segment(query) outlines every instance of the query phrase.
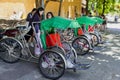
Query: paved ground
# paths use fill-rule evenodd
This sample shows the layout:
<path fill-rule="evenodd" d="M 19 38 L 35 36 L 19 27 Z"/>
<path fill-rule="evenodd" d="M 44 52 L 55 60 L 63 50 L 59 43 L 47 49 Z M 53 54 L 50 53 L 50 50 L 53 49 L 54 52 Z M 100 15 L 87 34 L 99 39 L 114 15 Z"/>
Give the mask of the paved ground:
<path fill-rule="evenodd" d="M 105 37 L 104 37 L 106 41 L 105 41 L 106 43 L 95 48 L 95 53 L 91 53 L 84 56 L 83 57 L 79 56 L 79 60 L 83 61 L 81 62 L 85 61 L 85 63 L 88 62 L 92 61 L 93 63 L 91 68 L 87 70 L 76 71 L 78 72 L 74 73 L 73 71 L 69 71 L 67 70 L 64 75 L 64 76 L 59 79 L 60 80 L 120 80 L 120 47 L 120 23 L 117 24 L 113 23 L 109 23 L 108 25 L 108 29 Z M 38 66 L 37 64 L 23 61 L 21 61 L 17 63 L 13 64 L 9 64 L 5 63 L 1 60 L 0 61 L 0 80 L 47 80 L 49 79 L 45 79 L 39 72 Z"/>

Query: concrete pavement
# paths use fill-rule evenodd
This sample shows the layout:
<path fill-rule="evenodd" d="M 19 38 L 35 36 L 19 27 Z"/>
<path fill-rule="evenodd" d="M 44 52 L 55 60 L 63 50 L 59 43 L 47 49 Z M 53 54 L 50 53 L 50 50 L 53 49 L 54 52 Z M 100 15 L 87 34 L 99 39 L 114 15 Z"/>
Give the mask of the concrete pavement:
<path fill-rule="evenodd" d="M 78 59 L 83 63 L 90 62 L 92 61 L 93 63 L 91 68 L 87 70 L 81 70 L 76 72 L 76 73 L 72 71 L 67 70 L 64 75 L 58 80 L 120 80 L 120 27 L 120 23 L 117 24 L 113 23 L 108 23 L 107 28 L 107 33 L 104 37 L 106 43 L 102 44 L 95 48 L 95 53 L 91 53 L 84 56 L 79 56 Z M 39 69 L 37 64 L 23 61 L 19 61 L 19 62 L 14 64 L 10 64 L 4 63 L 1 59 L 0 62 L 0 80 L 49 80 L 45 78 L 39 73 Z M 87 62 L 84 62 L 85 61 Z"/>

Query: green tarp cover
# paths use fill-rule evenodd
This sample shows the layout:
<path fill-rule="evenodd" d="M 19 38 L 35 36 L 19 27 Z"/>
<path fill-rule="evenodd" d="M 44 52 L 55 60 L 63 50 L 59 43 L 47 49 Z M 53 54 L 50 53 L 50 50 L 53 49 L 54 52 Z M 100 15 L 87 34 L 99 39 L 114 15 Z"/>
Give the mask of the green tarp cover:
<path fill-rule="evenodd" d="M 77 21 L 76 20 L 72 20 L 72 21 L 68 27 L 69 28 L 77 28 L 81 27 Z"/>
<path fill-rule="evenodd" d="M 96 20 L 91 18 L 91 17 L 86 16 L 82 16 L 77 18 L 76 19 L 80 25 L 84 25 L 83 24 L 85 25 L 85 29 L 88 30 L 88 26 L 90 25 L 93 26 L 98 22 Z"/>
<path fill-rule="evenodd" d="M 96 20 L 95 20 L 90 17 L 86 16 L 82 16 L 77 18 L 76 19 L 81 26 L 83 24 L 88 25 L 92 25 L 92 26 L 96 24 Z"/>
<path fill-rule="evenodd" d="M 41 27 L 45 30 L 50 30 L 51 26 L 52 27 L 60 29 L 75 28 L 80 27 L 80 26 L 76 20 L 72 20 L 65 18 L 60 17 L 56 16 L 58 17 L 54 17 L 50 19 L 45 20 L 41 22 Z"/>
<path fill-rule="evenodd" d="M 104 20 L 102 18 L 96 17 L 90 17 L 98 22 L 96 23 L 98 24 L 102 24 Z"/>

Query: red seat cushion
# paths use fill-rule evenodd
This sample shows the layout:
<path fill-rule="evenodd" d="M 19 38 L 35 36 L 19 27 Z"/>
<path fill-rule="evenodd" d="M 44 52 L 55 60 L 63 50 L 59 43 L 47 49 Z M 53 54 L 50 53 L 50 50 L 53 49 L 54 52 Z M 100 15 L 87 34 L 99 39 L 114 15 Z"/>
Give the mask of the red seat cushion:
<path fill-rule="evenodd" d="M 82 28 L 79 28 L 78 31 L 78 35 L 83 35 L 84 34 Z"/>
<path fill-rule="evenodd" d="M 61 40 L 60 39 L 60 35 L 57 33 L 52 33 L 54 34 L 50 34 L 46 36 L 46 43 L 47 47 L 57 46 L 62 47 Z"/>

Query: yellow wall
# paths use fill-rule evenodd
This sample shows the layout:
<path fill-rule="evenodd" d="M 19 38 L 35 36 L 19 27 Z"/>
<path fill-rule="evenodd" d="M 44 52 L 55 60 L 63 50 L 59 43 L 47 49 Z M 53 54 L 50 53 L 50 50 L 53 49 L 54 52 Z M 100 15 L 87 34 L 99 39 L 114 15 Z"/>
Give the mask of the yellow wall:
<path fill-rule="evenodd" d="M 24 15 L 23 13 L 23 18 L 26 18 L 26 16 L 32 9 L 33 8 L 35 7 L 35 0 L 0 0 L 0 20 L 1 18 L 5 18 L 7 19 L 12 15 L 14 11 L 18 13 L 21 11 L 23 11 Z M 76 12 L 79 16 L 81 13 L 81 0 L 63 0 L 61 11 L 61 16 L 71 18 L 75 18 L 75 6 L 76 8 Z M 56 2 L 50 1 L 47 5 L 45 9 L 45 13 L 49 12 L 49 11 L 53 12 L 53 13 L 56 17 L 58 14 L 59 6 L 59 2 Z M 47 0 L 43 0 L 45 1 Z"/>
<path fill-rule="evenodd" d="M 76 7 L 76 12 L 79 17 L 81 13 L 81 0 L 63 0 L 61 11 L 61 16 L 71 18 L 75 18 L 75 9 Z M 59 2 L 56 2 L 50 1 L 47 5 L 45 9 L 45 13 L 47 13 L 49 11 L 53 12 L 53 13 L 56 17 L 58 14 L 59 6 Z"/>
<path fill-rule="evenodd" d="M 9 17 L 13 14 L 14 10 L 17 14 L 18 13 L 21 11 L 23 12 L 23 18 L 25 18 L 28 13 L 35 7 L 35 0 L 0 0 L 0 18 L 4 18 L 9 19 Z"/>
<path fill-rule="evenodd" d="M 45 16 L 47 12 L 52 12 L 54 15 L 55 16 L 59 15 L 58 14 L 59 6 L 59 2 L 56 2 L 50 1 L 47 5 L 45 9 Z"/>

